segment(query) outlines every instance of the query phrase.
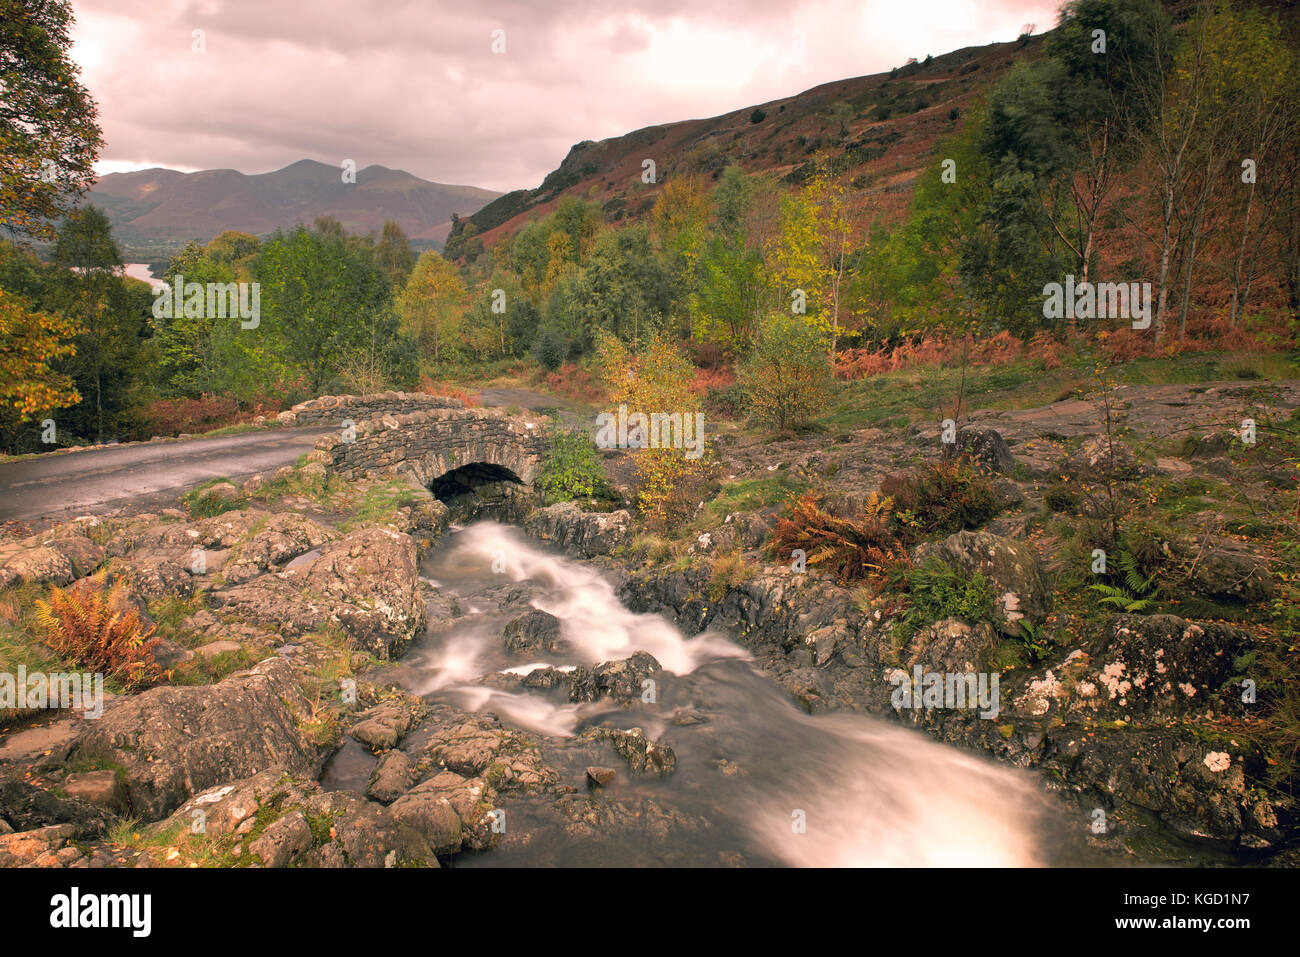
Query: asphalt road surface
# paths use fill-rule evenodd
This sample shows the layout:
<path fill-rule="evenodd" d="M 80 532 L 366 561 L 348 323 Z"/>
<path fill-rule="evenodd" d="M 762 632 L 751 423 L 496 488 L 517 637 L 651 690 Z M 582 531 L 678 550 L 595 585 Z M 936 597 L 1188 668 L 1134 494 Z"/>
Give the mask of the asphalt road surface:
<path fill-rule="evenodd" d="M 317 438 L 331 429 L 309 428 L 271 430 L 175 442 L 143 443 L 41 456 L 30 459 L 0 464 L 0 521 L 41 522 L 79 514 L 109 512 L 117 505 L 155 501 L 174 505 L 181 491 L 222 475 L 236 481 L 295 462 L 299 456 L 311 451 Z"/>

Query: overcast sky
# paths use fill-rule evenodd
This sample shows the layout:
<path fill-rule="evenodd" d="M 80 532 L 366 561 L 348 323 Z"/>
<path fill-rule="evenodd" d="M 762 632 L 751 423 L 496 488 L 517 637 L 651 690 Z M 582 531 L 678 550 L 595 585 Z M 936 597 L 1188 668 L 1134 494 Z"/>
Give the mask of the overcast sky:
<path fill-rule="evenodd" d="M 581 0 L 451 0 L 75 0 L 74 56 L 100 109 L 105 140 L 100 173 L 157 166 L 188 170 L 227 167 L 257 174 L 303 158 L 400 168 L 430 180 L 502 190 L 536 186 L 578 140 L 597 140 L 654 124 L 714 115 L 792 94 L 831 80 L 878 72 L 925 55 L 1015 38 L 1027 22 L 1041 32 L 1055 24 L 1057 3 L 1018 0 Z M 493 53 L 494 31 L 504 31 L 504 53 Z M 205 52 L 195 52 L 197 29 Z"/>

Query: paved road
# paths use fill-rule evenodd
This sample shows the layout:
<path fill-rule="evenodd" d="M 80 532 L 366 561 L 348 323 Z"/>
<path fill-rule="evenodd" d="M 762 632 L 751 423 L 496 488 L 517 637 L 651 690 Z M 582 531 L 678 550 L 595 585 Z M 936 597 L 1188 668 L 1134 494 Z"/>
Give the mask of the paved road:
<path fill-rule="evenodd" d="M 330 430 L 322 428 L 263 431 L 177 442 L 145 443 L 41 456 L 26 460 L 0 464 L 0 521 L 20 520 L 26 522 L 64 518 L 70 515 L 105 511 L 129 501 L 173 500 L 185 489 L 222 475 L 237 480 L 290 463 L 313 448 L 316 438 Z"/>

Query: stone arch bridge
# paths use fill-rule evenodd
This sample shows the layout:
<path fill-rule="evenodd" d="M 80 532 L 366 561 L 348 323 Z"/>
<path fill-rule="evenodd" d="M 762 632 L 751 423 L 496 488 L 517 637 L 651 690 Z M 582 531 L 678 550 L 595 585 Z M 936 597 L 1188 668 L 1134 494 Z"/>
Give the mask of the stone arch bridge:
<path fill-rule="evenodd" d="M 394 392 L 363 396 L 328 396 L 301 403 L 278 418 L 285 425 L 335 425 L 339 431 L 318 438 L 312 459 L 323 463 L 329 471 L 345 479 L 373 476 L 405 477 L 445 500 L 488 484 L 508 482 L 530 486 L 536 477 L 547 447 L 542 422 L 526 415 L 509 415 L 504 410 L 468 408 L 458 399 L 414 393 Z"/>

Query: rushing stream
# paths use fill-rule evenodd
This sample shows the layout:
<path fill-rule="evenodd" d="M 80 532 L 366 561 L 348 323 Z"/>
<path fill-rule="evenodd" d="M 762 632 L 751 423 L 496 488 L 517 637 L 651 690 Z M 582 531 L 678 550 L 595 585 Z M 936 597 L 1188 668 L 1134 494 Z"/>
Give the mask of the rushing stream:
<path fill-rule="evenodd" d="M 661 616 L 633 613 L 620 603 L 612 583 L 593 567 L 540 549 L 511 527 L 482 521 L 455 531 L 425 559 L 422 571 L 446 595 L 454 595 L 462 615 L 449 627 L 435 628 L 402 660 L 399 679 L 412 692 L 468 710 L 495 713 L 505 725 L 545 734 L 544 757 L 580 785 L 585 764 L 599 763 L 619 770 L 617 784 L 595 798 L 651 800 L 659 807 L 708 824 L 707 828 L 656 841 L 619 835 L 569 848 L 555 824 L 545 837 L 463 857 L 457 866 L 548 864 L 716 864 L 736 860 L 751 865 L 885 866 L 964 865 L 1017 866 L 1060 863 L 1056 822 L 1045 793 L 1029 774 L 958 751 L 898 725 L 855 715 L 807 715 L 791 704 L 782 688 L 753 667 L 745 650 L 720 634 L 686 637 Z M 570 703 L 563 687 L 548 691 L 502 691 L 479 682 L 494 672 L 588 666 L 638 653 L 650 652 L 664 668 L 653 703 Z M 631 777 L 608 743 L 574 738 L 586 726 L 603 723 L 644 729 L 649 738 L 671 745 L 677 756 L 676 772 L 664 778 Z M 556 616 L 562 623 L 560 651 L 523 657 L 506 652 L 501 629 L 530 605 Z M 544 828 L 546 799 L 538 797 L 538 818 L 526 823 Z"/>

